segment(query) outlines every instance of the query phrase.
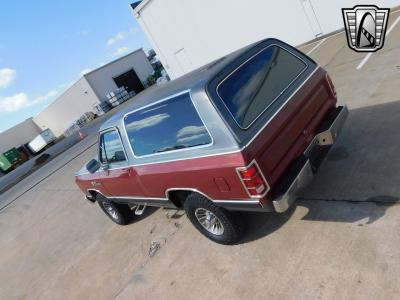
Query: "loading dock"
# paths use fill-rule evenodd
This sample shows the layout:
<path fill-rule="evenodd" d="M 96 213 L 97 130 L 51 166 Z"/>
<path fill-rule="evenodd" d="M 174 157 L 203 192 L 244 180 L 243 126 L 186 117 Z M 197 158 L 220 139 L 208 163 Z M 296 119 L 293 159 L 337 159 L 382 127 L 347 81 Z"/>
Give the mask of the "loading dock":
<path fill-rule="evenodd" d="M 134 69 L 132 69 L 118 76 L 113 78 L 113 79 L 116 84 L 118 88 L 123 87 L 125 88 L 128 93 L 132 92 L 132 91 L 136 93 L 137 94 L 144 90 L 145 89 L 143 84 L 140 80 Z"/>

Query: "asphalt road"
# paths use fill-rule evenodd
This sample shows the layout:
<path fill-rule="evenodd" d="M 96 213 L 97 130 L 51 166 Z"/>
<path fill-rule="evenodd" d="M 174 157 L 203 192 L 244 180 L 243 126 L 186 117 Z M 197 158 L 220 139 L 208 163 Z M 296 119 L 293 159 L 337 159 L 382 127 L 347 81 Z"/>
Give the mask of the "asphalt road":
<path fill-rule="evenodd" d="M 0 210 L 2 210 L 25 193 L 60 169 L 93 146 L 97 141 L 98 132 L 101 125 L 114 114 L 122 110 L 126 107 L 130 105 L 134 98 L 129 99 L 129 100 L 105 114 L 96 119 L 80 130 L 84 134 L 85 138 L 81 141 L 78 132 L 56 144 L 44 152 L 49 154 L 55 158 L 48 162 L 38 169 L 28 177 L 22 177 L 33 167 L 35 158 L 32 159 L 12 172 L 1 178 L 0 179 L 0 190 L 11 183 L 16 181 L 19 177 L 25 178 L 19 181 L 11 188 L 0 194 Z M 94 152 L 93 157 L 97 154 Z"/>
<path fill-rule="evenodd" d="M 346 103 L 350 109 L 349 119 L 337 145 L 333 148 L 315 180 L 292 209 L 284 214 L 244 214 L 247 225 L 246 237 L 239 246 L 227 247 L 215 244 L 202 237 L 190 224 L 181 212 L 148 209 L 146 214 L 128 226 L 122 227 L 115 225 L 105 217 L 98 207 L 83 200 L 83 196 L 74 183 L 73 174 L 97 152 L 90 137 L 50 163 L 31 179 L 18 184 L 0 199 L 2 204 L 10 203 L 0 211 L 0 293 L 0 299 L 208 299 L 398 299 L 400 292 L 400 234 L 398 229 L 400 225 L 400 161 L 398 157 L 400 146 L 400 96 L 398 89 L 400 82 L 400 26 L 396 26 L 387 38 L 384 49 L 373 55 L 361 69 L 356 70 L 366 55 L 353 52 L 348 47 L 343 33 L 329 38 L 312 51 L 311 56 L 332 74 L 341 103 Z M 154 240 L 160 247 L 153 257 L 149 257 L 149 247 Z M 314 44 L 301 48 L 305 53 L 315 48 Z M 400 13 L 390 16 L 390 26 Z"/>
<path fill-rule="evenodd" d="M 49 162 L 31 175 L 25 178 L 18 183 L 13 187 L 0 195 L 0 211 L 6 208 L 20 197 L 30 191 L 34 187 L 51 176 L 56 172 L 60 170 L 73 160 L 78 156 L 86 151 L 91 147 L 96 148 L 92 145 L 95 145 L 97 141 L 96 135 L 92 133 L 92 135 L 67 150 L 59 156 Z"/>

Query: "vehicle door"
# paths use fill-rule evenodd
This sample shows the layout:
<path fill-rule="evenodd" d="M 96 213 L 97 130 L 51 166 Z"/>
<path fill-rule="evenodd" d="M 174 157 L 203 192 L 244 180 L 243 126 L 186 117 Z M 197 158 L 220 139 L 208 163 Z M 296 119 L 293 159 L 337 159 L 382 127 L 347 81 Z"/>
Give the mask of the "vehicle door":
<path fill-rule="evenodd" d="M 99 140 L 100 147 L 99 148 L 99 158 L 101 165 L 101 180 L 100 184 L 104 186 L 110 197 L 118 198 L 121 197 L 139 197 L 143 195 L 143 190 L 138 179 L 138 177 L 133 167 L 129 165 L 127 158 L 125 149 L 122 143 L 119 132 L 117 128 L 113 128 L 105 131 L 101 132 Z"/>

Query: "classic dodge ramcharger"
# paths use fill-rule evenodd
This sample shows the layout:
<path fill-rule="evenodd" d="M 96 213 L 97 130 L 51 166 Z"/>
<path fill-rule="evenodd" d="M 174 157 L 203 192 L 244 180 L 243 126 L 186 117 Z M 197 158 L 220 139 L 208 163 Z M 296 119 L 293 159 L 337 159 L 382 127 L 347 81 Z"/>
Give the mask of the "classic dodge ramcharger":
<path fill-rule="evenodd" d="M 142 214 L 146 206 L 151 206 L 184 209 L 191 223 L 204 235 L 215 242 L 223 244 L 233 244 L 239 242 L 243 229 L 238 214 L 231 211 L 285 212 L 295 200 L 301 190 L 310 182 L 330 148 L 335 142 L 348 114 L 347 107 L 336 106 L 337 98 L 334 86 L 328 74 L 311 59 L 298 50 L 276 39 L 267 39 L 239 50 L 160 87 L 147 90 L 134 98 L 130 107 L 113 116 L 100 128 L 98 157 L 90 161 L 76 176 L 76 182 L 89 201 L 96 202 L 111 220 L 120 225 L 128 224 L 133 216 Z"/>

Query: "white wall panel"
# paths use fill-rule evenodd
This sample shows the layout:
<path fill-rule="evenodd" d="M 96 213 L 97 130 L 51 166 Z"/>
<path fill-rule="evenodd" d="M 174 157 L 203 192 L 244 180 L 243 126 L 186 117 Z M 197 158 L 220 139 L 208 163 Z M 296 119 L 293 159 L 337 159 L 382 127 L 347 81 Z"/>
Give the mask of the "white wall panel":
<path fill-rule="evenodd" d="M 154 71 L 143 50 L 140 49 L 136 51 L 108 64 L 85 75 L 86 78 L 100 100 L 105 100 L 108 93 L 114 91 L 118 88 L 113 79 L 113 77 L 116 77 L 132 69 L 134 69 L 139 78 L 144 83 L 152 73 Z"/>
<path fill-rule="evenodd" d="M 35 138 L 41 131 L 37 125 L 33 122 L 32 117 L 11 128 L 5 131 L 0 133 L 0 155 L 6 151 L 10 150 L 11 148 L 18 147 L 29 142 Z"/>
<path fill-rule="evenodd" d="M 60 97 L 41 112 L 32 120 L 43 130 L 49 128 L 50 128 L 57 137 L 61 136 L 69 126 L 86 112 L 93 111 L 93 106 L 99 103 L 96 95 L 84 77 L 83 77 L 67 90 Z"/>
<path fill-rule="evenodd" d="M 367 5 L 374 4 L 382 8 L 391 8 L 400 5 L 400 0 L 390 0 L 368 1 L 364 2 L 355 0 L 337 0 L 333 1 L 319 0 L 310 0 L 315 10 L 324 33 L 326 34 L 344 27 L 341 9 L 344 8 L 351 8 L 356 5 L 363 4 Z"/>
<path fill-rule="evenodd" d="M 167 0 L 146 0 L 135 9 L 135 15 L 170 76 L 175 78 L 246 45 L 268 37 L 276 37 L 291 44 L 296 45 L 309 41 L 319 34 L 326 34 L 344 27 L 341 12 L 341 7 L 351 7 L 359 1 L 347 0 L 283 0 L 277 1 L 255 0 L 240 1 L 226 0 Z M 383 0 L 379 1 L 369 1 L 379 6 L 392 7 L 400 4 L 400 0 Z"/>

